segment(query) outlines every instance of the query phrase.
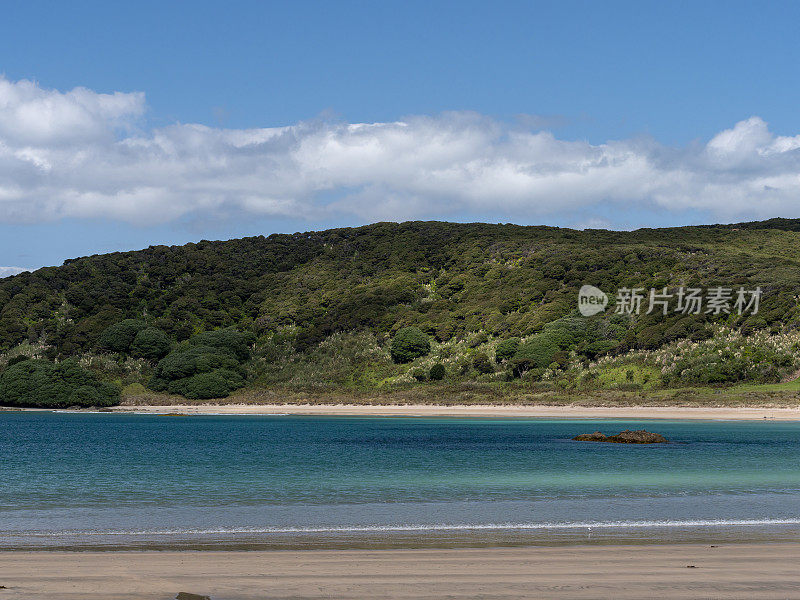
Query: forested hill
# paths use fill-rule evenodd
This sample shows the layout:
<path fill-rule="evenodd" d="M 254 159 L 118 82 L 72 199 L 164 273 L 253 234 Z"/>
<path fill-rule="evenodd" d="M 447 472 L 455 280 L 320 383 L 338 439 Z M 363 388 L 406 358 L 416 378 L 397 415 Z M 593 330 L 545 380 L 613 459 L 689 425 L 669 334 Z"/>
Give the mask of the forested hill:
<path fill-rule="evenodd" d="M 379 223 L 363 227 L 199 243 L 85 257 L 0 280 L 0 344 L 5 351 L 23 342 L 43 342 L 51 358 L 96 350 L 103 330 L 124 319 L 139 319 L 163 331 L 176 343 L 202 331 L 233 326 L 260 339 L 280 332 L 301 353 L 335 332 L 369 331 L 377 335 L 389 334 L 406 325 L 416 325 L 439 343 L 480 331 L 491 337 L 523 336 L 539 331 L 545 324 L 575 312 L 580 285 L 593 284 L 612 295 L 621 287 L 659 288 L 685 285 L 762 287 L 764 294 L 759 315 L 639 315 L 630 317 L 609 348 L 655 348 L 670 340 L 691 335 L 710 319 L 745 328 L 794 327 L 800 320 L 800 220 L 776 219 L 764 222 L 619 232 L 486 224 L 460 224 L 437 222 Z"/>

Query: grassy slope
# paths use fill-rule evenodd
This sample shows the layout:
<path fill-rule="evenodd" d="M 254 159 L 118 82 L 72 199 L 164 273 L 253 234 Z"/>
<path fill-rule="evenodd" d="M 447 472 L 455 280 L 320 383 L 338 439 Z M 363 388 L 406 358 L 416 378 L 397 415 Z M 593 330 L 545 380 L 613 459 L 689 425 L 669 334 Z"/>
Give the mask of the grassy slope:
<path fill-rule="evenodd" d="M 691 388 L 651 390 L 632 392 L 612 390 L 574 391 L 538 391 L 521 385 L 459 384 L 428 384 L 409 388 L 378 392 L 340 391 L 315 392 L 280 389 L 246 389 L 235 392 L 227 398 L 208 401 L 196 401 L 177 396 L 132 390 L 123 394 L 123 405 L 253 404 L 373 404 L 512 405 L 638 406 L 773 407 L 797 407 L 800 402 L 800 388 L 778 389 L 772 386 L 741 386 L 725 389 L 695 387 Z"/>

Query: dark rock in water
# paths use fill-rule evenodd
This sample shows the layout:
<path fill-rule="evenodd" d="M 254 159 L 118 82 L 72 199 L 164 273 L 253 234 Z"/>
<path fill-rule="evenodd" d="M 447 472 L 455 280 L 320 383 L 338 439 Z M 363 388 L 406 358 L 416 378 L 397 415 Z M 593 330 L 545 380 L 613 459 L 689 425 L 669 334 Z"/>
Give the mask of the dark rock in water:
<path fill-rule="evenodd" d="M 582 434 L 573 438 L 573 440 L 580 441 L 590 441 L 616 443 L 643 444 L 666 443 L 668 440 L 661 435 L 643 430 L 632 431 L 626 430 L 616 435 L 606 436 L 598 431 L 591 434 Z"/>
<path fill-rule="evenodd" d="M 176 600 L 212 600 L 209 596 L 190 593 L 184 592 L 179 592 L 176 597 Z"/>
<path fill-rule="evenodd" d="M 593 433 L 589 434 L 581 434 L 571 439 L 578 441 L 607 441 L 607 436 L 597 430 Z"/>
<path fill-rule="evenodd" d="M 607 437 L 607 441 L 617 443 L 651 444 L 652 443 L 666 443 L 667 439 L 660 434 L 649 432 L 645 430 L 638 430 L 634 431 L 626 430 L 616 435 Z"/>

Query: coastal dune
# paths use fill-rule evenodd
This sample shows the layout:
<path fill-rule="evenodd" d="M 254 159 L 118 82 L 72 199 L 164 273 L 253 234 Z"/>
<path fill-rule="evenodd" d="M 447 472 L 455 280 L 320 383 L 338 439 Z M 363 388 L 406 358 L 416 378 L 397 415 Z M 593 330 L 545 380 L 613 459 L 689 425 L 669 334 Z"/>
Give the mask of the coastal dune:
<path fill-rule="evenodd" d="M 118 600 L 172 600 L 180 591 L 209 596 L 214 600 L 246 600 L 272 598 L 404 599 L 415 598 L 649 598 L 800 598 L 800 576 L 796 573 L 800 558 L 800 544 L 742 544 L 723 545 L 667 545 L 528 547 L 523 548 L 214 552 L 0 552 L 0 595 L 1 599 Z"/>

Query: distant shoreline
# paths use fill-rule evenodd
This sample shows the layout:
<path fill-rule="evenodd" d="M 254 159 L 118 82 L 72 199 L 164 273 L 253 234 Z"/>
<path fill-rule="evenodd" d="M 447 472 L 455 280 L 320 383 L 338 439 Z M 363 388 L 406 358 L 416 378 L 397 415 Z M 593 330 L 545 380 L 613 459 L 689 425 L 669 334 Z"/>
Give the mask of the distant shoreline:
<path fill-rule="evenodd" d="M 132 405 L 112 407 L 112 412 L 127 413 L 200 415 L 277 415 L 362 416 L 450 417 L 548 418 L 581 419 L 664 419 L 776 421 L 800 421 L 800 407 L 691 407 L 669 406 L 634 406 L 612 407 L 565 405 L 561 406 L 539 405 L 444 405 L 422 404 L 205 404 Z"/>

